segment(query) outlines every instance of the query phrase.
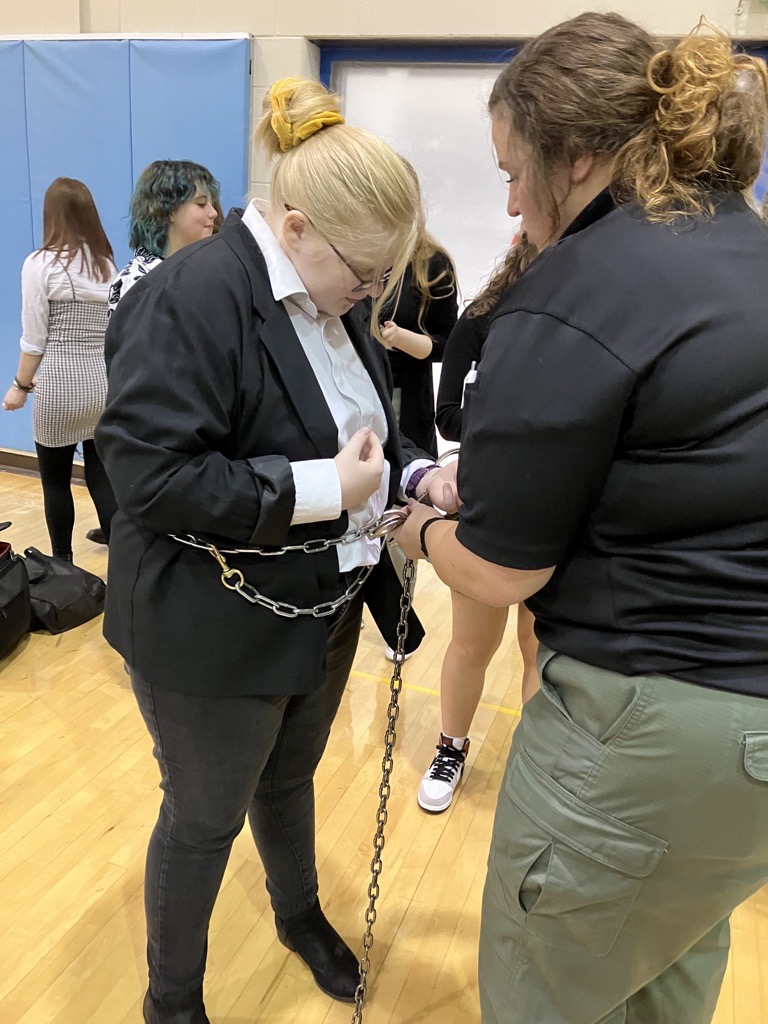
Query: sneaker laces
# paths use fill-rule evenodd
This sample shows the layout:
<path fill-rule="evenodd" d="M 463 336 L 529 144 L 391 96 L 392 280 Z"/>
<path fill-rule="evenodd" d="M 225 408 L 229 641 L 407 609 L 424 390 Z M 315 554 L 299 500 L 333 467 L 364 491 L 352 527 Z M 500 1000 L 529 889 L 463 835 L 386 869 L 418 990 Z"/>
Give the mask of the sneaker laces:
<path fill-rule="evenodd" d="M 438 752 L 433 761 L 428 772 L 429 779 L 448 783 L 452 783 L 457 772 L 461 771 L 466 758 L 466 751 L 457 749 L 452 745 L 441 745 L 436 748 Z"/>

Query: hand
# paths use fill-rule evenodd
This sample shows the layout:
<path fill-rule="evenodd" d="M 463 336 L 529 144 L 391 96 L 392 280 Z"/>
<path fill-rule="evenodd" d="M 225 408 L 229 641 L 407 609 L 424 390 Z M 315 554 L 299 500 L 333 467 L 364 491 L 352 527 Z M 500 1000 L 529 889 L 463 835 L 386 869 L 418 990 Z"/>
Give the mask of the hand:
<path fill-rule="evenodd" d="M 376 492 L 381 485 L 384 463 L 384 452 L 378 437 L 368 428 L 363 428 L 356 433 L 334 459 L 340 482 L 342 495 L 342 509 L 347 510 L 364 504 L 370 496 Z"/>
<path fill-rule="evenodd" d="M 407 512 L 407 517 L 402 525 L 390 534 L 400 547 L 407 558 L 416 561 L 425 557 L 420 545 L 420 531 L 424 522 L 437 516 L 434 509 L 411 498 L 408 505 L 403 511 Z M 431 530 L 438 530 L 442 528 L 437 523 Z"/>
<path fill-rule="evenodd" d="M 12 386 L 8 391 L 3 401 L 3 409 L 7 411 L 16 411 L 20 409 L 25 405 L 28 395 L 28 393 L 20 390 Z"/>
<path fill-rule="evenodd" d="M 457 511 L 461 503 L 458 493 L 456 481 L 458 466 L 458 459 L 430 471 L 420 480 L 416 490 L 416 497 L 420 500 L 428 499 L 431 505 L 447 513 L 453 513 Z"/>
<path fill-rule="evenodd" d="M 399 337 L 399 333 L 400 329 L 396 323 L 392 321 L 385 321 L 381 328 L 381 342 L 388 351 L 396 348 Z"/>

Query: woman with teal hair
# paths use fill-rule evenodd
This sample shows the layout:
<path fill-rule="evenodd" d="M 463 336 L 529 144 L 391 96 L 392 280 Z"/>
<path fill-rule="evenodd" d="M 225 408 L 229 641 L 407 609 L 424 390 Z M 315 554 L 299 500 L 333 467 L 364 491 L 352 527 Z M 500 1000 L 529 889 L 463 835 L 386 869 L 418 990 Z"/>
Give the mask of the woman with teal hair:
<path fill-rule="evenodd" d="M 129 245 L 134 251 L 134 257 L 112 282 L 109 297 L 109 315 L 127 290 L 168 256 L 185 246 L 209 236 L 217 229 L 223 219 L 220 203 L 220 185 L 207 168 L 194 162 L 182 160 L 159 160 L 150 164 L 141 174 L 131 200 L 130 215 Z"/>

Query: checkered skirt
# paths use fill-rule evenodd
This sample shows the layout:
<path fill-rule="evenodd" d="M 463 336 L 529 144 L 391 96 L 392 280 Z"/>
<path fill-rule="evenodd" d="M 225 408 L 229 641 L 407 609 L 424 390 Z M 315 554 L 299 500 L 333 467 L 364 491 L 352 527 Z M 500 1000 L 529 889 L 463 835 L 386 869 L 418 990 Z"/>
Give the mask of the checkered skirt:
<path fill-rule="evenodd" d="M 50 301 L 48 343 L 38 371 L 34 397 L 34 438 L 36 443 L 49 447 L 61 447 L 93 438 L 96 424 L 104 408 L 107 390 L 107 380 L 104 356 L 104 339 L 107 323 L 107 304 L 99 302 L 69 301 Z"/>

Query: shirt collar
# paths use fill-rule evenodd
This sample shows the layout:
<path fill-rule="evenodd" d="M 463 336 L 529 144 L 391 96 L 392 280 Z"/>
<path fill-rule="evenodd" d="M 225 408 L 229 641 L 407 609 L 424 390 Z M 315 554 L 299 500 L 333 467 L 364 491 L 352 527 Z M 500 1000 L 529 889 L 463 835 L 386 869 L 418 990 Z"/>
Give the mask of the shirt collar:
<path fill-rule="evenodd" d="M 273 296 L 276 301 L 289 300 L 314 319 L 318 320 L 318 310 L 310 298 L 305 287 L 292 263 L 279 244 L 264 216 L 269 208 L 269 203 L 263 200 L 255 199 L 250 202 L 243 215 L 242 220 L 255 239 L 265 260 Z"/>
<path fill-rule="evenodd" d="M 616 205 L 609 187 L 601 192 L 580 212 L 563 233 L 560 240 L 564 239 L 588 227 L 599 220 L 614 209 Z"/>

